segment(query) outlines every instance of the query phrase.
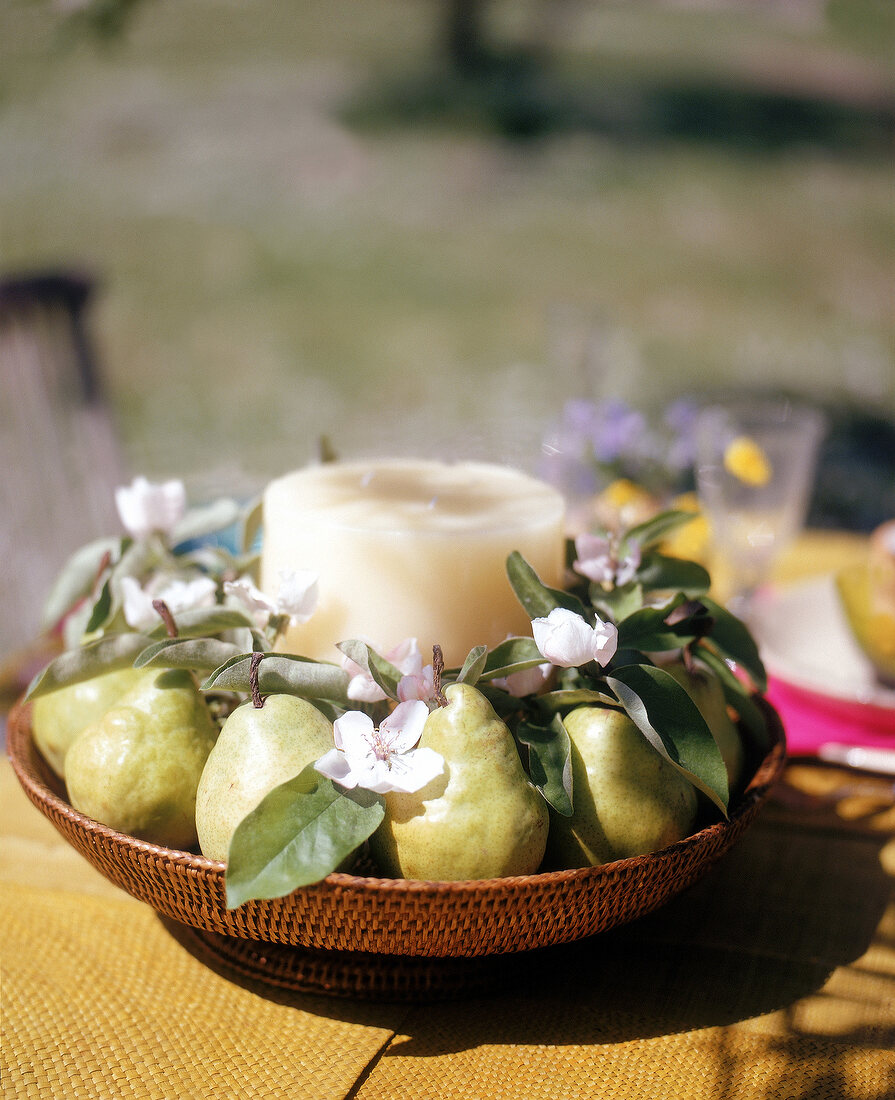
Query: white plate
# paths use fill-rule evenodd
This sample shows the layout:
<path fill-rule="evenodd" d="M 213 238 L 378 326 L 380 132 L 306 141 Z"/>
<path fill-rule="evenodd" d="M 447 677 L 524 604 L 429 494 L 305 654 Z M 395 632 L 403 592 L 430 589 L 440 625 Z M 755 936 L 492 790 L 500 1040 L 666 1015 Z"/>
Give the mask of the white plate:
<path fill-rule="evenodd" d="M 791 685 L 845 702 L 895 709 L 895 692 L 880 685 L 875 676 L 873 667 L 854 638 L 841 605 L 833 576 L 829 575 L 762 591 L 755 599 L 749 618 L 749 625 L 759 645 L 762 658 L 770 675 Z"/>

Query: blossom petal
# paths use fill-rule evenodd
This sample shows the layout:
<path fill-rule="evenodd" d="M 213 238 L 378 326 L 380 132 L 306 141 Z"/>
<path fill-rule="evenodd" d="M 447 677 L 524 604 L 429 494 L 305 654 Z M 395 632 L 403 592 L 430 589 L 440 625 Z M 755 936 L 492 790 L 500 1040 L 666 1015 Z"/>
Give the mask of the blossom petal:
<path fill-rule="evenodd" d="M 394 710 L 380 725 L 380 731 L 388 740 L 393 752 L 398 753 L 406 753 L 418 743 L 429 714 L 428 706 L 423 702 L 416 699 L 399 703 Z"/>
<path fill-rule="evenodd" d="M 403 676 L 397 686 L 398 699 L 402 702 L 417 700 L 427 701 L 433 697 L 435 692 L 433 666 L 427 665 L 418 672 Z"/>
<path fill-rule="evenodd" d="M 334 722 L 334 739 L 336 747 L 344 752 L 347 756 L 362 758 L 370 754 L 372 747 L 371 741 L 374 730 L 373 720 L 366 714 L 360 711 L 347 711 Z"/>
<path fill-rule="evenodd" d="M 615 583 L 620 586 L 626 584 L 633 579 L 641 563 L 641 554 L 639 546 L 635 543 L 632 543 L 629 549 L 629 553 L 618 564 L 615 575 Z"/>
<path fill-rule="evenodd" d="M 330 750 L 315 763 L 315 770 L 322 774 L 346 789 L 352 789 L 357 786 L 357 778 L 353 771 L 350 763 L 346 755 L 335 748 Z"/>
<path fill-rule="evenodd" d="M 605 623 L 598 619 L 593 628 L 579 615 L 568 609 L 555 607 L 546 618 L 538 618 L 532 621 L 532 632 L 539 651 L 546 660 L 562 667 L 576 667 L 595 661 L 603 667 L 616 652 L 618 637 L 617 628 L 611 623 Z"/>
<path fill-rule="evenodd" d="M 150 594 L 151 599 L 162 599 L 173 614 L 183 611 L 213 605 L 216 601 L 216 583 L 209 577 L 202 576 L 187 580 L 177 578 L 170 581 Z"/>
<path fill-rule="evenodd" d="M 276 609 L 279 613 L 288 615 L 293 625 L 299 625 L 306 622 L 314 615 L 319 599 L 318 575 L 311 571 L 280 571 L 279 576 L 281 582 L 276 601 Z"/>
<path fill-rule="evenodd" d="M 152 597 L 144 591 L 139 583 L 135 578 L 127 576 L 121 579 L 122 610 L 126 621 L 133 630 L 140 630 L 153 624 L 159 618 L 152 605 Z"/>
<path fill-rule="evenodd" d="M 606 665 L 616 653 L 618 645 L 618 631 L 614 624 L 610 623 L 599 622 L 594 629 L 594 642 L 593 659 L 602 667 Z"/>
<path fill-rule="evenodd" d="M 394 758 L 388 777 L 388 788 L 379 792 L 396 791 L 414 794 L 444 772 L 444 758 L 434 750 L 425 747 L 414 749 Z"/>
<path fill-rule="evenodd" d="M 159 484 L 150 483 L 145 477 L 136 477 L 130 486 L 121 486 L 116 489 L 115 502 L 123 526 L 135 538 L 144 538 L 154 532 L 169 534 L 186 512 L 186 494 L 184 484 L 178 480 L 172 480 Z"/>
<path fill-rule="evenodd" d="M 257 626 L 261 629 L 266 625 L 273 610 L 273 606 L 264 594 L 254 585 L 248 577 L 243 577 L 235 581 L 228 581 L 223 584 L 225 594 L 235 597 L 251 614 Z"/>
<path fill-rule="evenodd" d="M 504 689 L 511 695 L 517 698 L 536 693 L 543 687 L 551 673 L 553 666 L 549 663 L 545 663 L 493 680 L 495 685 Z"/>
<path fill-rule="evenodd" d="M 573 568 L 580 574 L 597 583 L 611 583 L 614 578 L 614 559 L 610 539 L 586 532 L 578 535 L 575 540 L 577 558 L 573 563 Z"/>
<path fill-rule="evenodd" d="M 349 680 L 347 695 L 352 701 L 363 702 L 376 702 L 386 699 L 387 695 L 375 681 L 370 673 L 363 670 Z"/>
<path fill-rule="evenodd" d="M 404 640 L 385 654 L 387 660 L 391 663 L 401 672 L 406 675 L 415 675 L 421 671 L 423 662 L 416 637 L 411 637 Z"/>

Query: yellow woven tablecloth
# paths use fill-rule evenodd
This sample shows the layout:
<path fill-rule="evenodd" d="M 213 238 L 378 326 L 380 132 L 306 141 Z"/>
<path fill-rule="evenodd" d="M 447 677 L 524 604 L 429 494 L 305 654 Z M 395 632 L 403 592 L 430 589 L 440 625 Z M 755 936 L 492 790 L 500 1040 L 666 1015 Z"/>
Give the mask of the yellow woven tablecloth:
<path fill-rule="evenodd" d="M 890 783 L 799 764 L 747 836 L 707 878 L 669 906 L 630 927 L 540 956 L 531 981 L 509 995 L 407 1008 L 280 993 L 228 981 L 185 950 L 152 911 L 111 886 L 66 845 L 27 802 L 5 760 L 0 765 L 0 919 L 2 923 L 2 1095 L 56 1098 L 238 1098 L 448 1098 L 527 1100 L 711 1098 L 811 1098 L 815 1100 L 881 1100 L 895 1096 L 895 804 Z"/>
<path fill-rule="evenodd" d="M 232 982 L 194 957 L 151 910 L 111 886 L 67 845 L 22 794 L 6 759 L 0 759 L 0 952 L 2 960 L 2 1088 L 4 1097 L 159 1100 L 447 1098 L 453 1100 L 892 1100 L 895 1094 L 895 799 L 891 782 L 801 763 L 790 767 L 774 798 L 742 841 L 700 884 L 645 920 L 587 942 L 520 959 L 521 984 L 504 995 L 413 1007 L 370 1004 L 271 992 L 249 982 Z M 789 568 L 801 575 L 812 561 L 819 570 L 856 548 L 824 543 L 819 557 L 801 553 Z"/>

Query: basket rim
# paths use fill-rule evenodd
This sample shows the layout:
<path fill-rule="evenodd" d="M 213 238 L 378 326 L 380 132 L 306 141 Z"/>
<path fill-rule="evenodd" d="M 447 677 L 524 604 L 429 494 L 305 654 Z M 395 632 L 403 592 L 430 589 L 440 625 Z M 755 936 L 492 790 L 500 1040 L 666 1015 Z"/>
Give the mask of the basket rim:
<path fill-rule="evenodd" d="M 756 694 L 755 701 L 766 717 L 770 743 L 768 749 L 728 817 L 711 824 L 661 850 L 594 866 L 488 879 L 458 880 L 411 880 L 333 872 L 320 881 L 298 889 L 325 888 L 377 893 L 403 891 L 416 894 L 475 893 L 491 889 L 511 890 L 562 884 L 600 878 L 622 867 L 633 867 L 705 842 L 715 835 L 722 835 L 764 800 L 782 772 L 786 759 L 786 741 L 784 729 L 778 713 L 764 697 Z M 168 848 L 117 831 L 83 814 L 54 792 L 39 776 L 29 760 L 29 750 L 40 753 L 33 741 L 30 721 L 32 704 L 23 698 L 13 706 L 7 718 L 6 751 L 19 783 L 42 812 L 49 811 L 66 819 L 86 834 L 95 836 L 144 856 L 152 857 L 213 878 L 224 878 L 227 864 L 192 852 Z"/>

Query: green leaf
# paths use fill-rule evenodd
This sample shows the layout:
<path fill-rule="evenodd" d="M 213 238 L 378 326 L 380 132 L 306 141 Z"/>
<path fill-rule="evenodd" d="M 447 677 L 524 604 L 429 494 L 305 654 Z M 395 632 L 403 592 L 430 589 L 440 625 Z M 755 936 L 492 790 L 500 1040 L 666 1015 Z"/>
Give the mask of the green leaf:
<path fill-rule="evenodd" d="M 404 674 L 400 670 L 380 655 L 366 643 L 359 639 L 350 639 L 337 644 L 337 648 L 363 669 L 370 673 L 374 681 L 388 697 L 394 700 L 398 700 L 397 687 Z"/>
<path fill-rule="evenodd" d="M 258 671 L 259 688 L 262 694 L 283 693 L 291 694 L 312 700 L 325 699 L 348 706 L 347 688 L 349 680 L 347 672 L 332 664 L 313 661 L 289 654 L 266 654 L 260 663 Z M 219 689 L 246 693 L 251 690 L 250 677 L 252 654 L 241 654 L 227 661 L 213 672 L 201 686 L 203 690 Z"/>
<path fill-rule="evenodd" d="M 731 659 L 749 675 L 758 691 L 764 693 L 767 689 L 767 675 L 755 641 L 745 624 L 726 609 L 712 600 L 705 597 L 702 601 L 715 622 L 708 638 L 720 652 L 722 656 Z"/>
<path fill-rule="evenodd" d="M 469 653 L 457 677 L 457 682 L 462 682 L 473 686 L 477 684 L 484 668 L 488 652 L 487 646 L 482 645 L 473 648 Z"/>
<path fill-rule="evenodd" d="M 630 529 L 626 532 L 622 541 L 622 549 L 630 542 L 635 542 L 644 550 L 660 542 L 672 532 L 698 517 L 693 513 L 679 510 L 667 510 L 656 515 Z"/>
<path fill-rule="evenodd" d="M 655 590 L 672 590 L 682 592 L 690 598 L 700 597 L 708 591 L 711 583 L 710 575 L 705 568 L 698 563 L 653 552 L 646 556 L 636 575 L 645 588 Z"/>
<path fill-rule="evenodd" d="M 160 641 L 149 646 L 140 653 L 134 662 L 134 667 L 181 668 L 211 672 L 235 656 L 241 656 L 243 651 L 235 645 L 213 638 L 177 638 Z"/>
<path fill-rule="evenodd" d="M 54 583 L 44 606 L 41 625 L 45 629 L 51 628 L 81 600 L 90 595 L 97 580 L 100 568 L 107 554 L 113 560 L 122 553 L 122 538 L 103 538 L 90 543 L 77 550 L 66 562 Z"/>
<path fill-rule="evenodd" d="M 480 679 L 490 680 L 510 675 L 545 663 L 545 659 L 538 649 L 534 639 L 530 637 L 512 637 L 501 643 L 488 653 Z"/>
<path fill-rule="evenodd" d="M 178 612 L 174 617 L 179 638 L 195 638 L 208 637 L 231 629 L 245 629 L 254 630 L 255 623 L 243 611 L 219 607 L 193 608 Z M 148 632 L 151 638 L 160 638 L 166 634 L 165 624 L 160 621 Z"/>
<path fill-rule="evenodd" d="M 147 636 L 135 633 L 107 635 L 78 648 L 66 651 L 57 657 L 33 679 L 26 693 L 26 699 L 32 699 L 61 687 L 91 679 L 104 673 L 131 667 L 138 654 L 151 642 Z"/>
<path fill-rule="evenodd" d="M 725 766 L 716 742 L 698 709 L 685 690 L 670 674 L 659 668 L 647 665 L 629 665 L 615 670 L 613 676 L 607 676 L 607 683 L 616 694 L 630 717 L 659 752 L 686 775 L 726 815 L 729 796 Z"/>
<path fill-rule="evenodd" d="M 234 500 L 223 498 L 202 507 L 190 509 L 183 517 L 170 534 L 170 544 L 174 546 L 221 531 L 237 522 L 241 514 L 241 507 Z"/>
<path fill-rule="evenodd" d="M 114 616 L 116 609 L 110 577 L 103 584 L 99 596 L 95 602 L 85 628 L 85 633 L 89 635 L 105 626 Z"/>
<path fill-rule="evenodd" d="M 315 771 L 312 762 L 296 777 L 278 786 L 237 826 L 229 848 L 226 876 L 227 908 L 235 908 L 251 899 L 270 899 L 284 896 L 296 889 L 319 881 L 332 872 L 374 832 L 384 817 L 384 800 L 381 795 L 361 789 L 346 791 Z"/>
<path fill-rule="evenodd" d="M 618 643 L 620 648 L 651 652 L 679 649 L 698 635 L 690 628 L 688 619 L 669 627 L 666 620 L 670 613 L 686 602 L 684 594 L 679 594 L 661 608 L 644 607 L 620 622 L 618 628 L 619 636 Z"/>
<path fill-rule="evenodd" d="M 506 568 L 511 585 L 517 597 L 531 619 L 545 617 L 557 607 L 564 607 L 585 617 L 585 608 L 580 600 L 568 592 L 548 587 L 542 583 L 533 569 L 518 551 L 513 551 L 507 559 Z"/>
<path fill-rule="evenodd" d="M 224 547 L 206 544 L 177 555 L 177 562 L 184 569 L 192 567 L 216 580 L 228 578 L 233 575 L 241 575 L 249 571 L 245 560 L 234 556 L 229 550 Z"/>
<path fill-rule="evenodd" d="M 642 608 L 644 604 L 644 597 L 643 586 L 637 582 L 605 591 L 599 584 L 591 584 L 590 589 L 590 596 L 593 606 L 603 617 L 607 617 L 617 624 Z"/>
<path fill-rule="evenodd" d="M 563 689 L 549 692 L 537 697 L 536 702 L 539 709 L 549 712 L 566 712 L 578 706 L 596 704 L 603 706 L 617 706 L 616 699 L 608 694 L 594 689 L 576 688 L 574 689 Z"/>
<path fill-rule="evenodd" d="M 556 714 L 549 725 L 540 725 L 530 721 L 521 721 L 515 732 L 516 740 L 528 748 L 529 772 L 532 782 L 541 792 L 548 803 L 563 816 L 571 816 L 573 804 L 571 746 L 570 738 L 560 717 Z"/>
<path fill-rule="evenodd" d="M 769 749 L 770 743 L 769 733 L 764 715 L 761 710 L 752 699 L 750 690 L 727 665 L 726 661 L 706 645 L 700 645 L 694 650 L 698 660 L 710 668 L 718 677 L 722 685 L 727 703 L 737 712 L 741 724 L 749 735 L 754 745 L 764 753 Z"/>

